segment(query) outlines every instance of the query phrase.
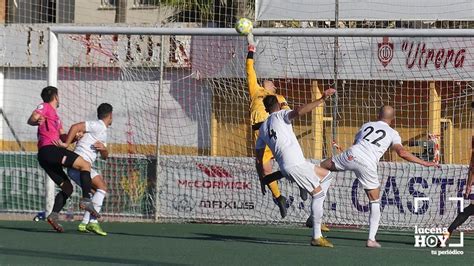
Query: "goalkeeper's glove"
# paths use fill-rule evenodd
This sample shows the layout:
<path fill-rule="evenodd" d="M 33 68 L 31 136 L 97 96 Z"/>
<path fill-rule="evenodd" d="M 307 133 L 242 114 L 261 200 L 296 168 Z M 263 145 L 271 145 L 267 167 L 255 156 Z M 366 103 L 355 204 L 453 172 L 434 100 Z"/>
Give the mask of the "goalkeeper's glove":
<path fill-rule="evenodd" d="M 248 51 L 251 52 L 255 52 L 256 50 L 257 42 L 255 42 L 254 38 L 252 33 L 250 33 L 247 35 L 248 47 Z"/>

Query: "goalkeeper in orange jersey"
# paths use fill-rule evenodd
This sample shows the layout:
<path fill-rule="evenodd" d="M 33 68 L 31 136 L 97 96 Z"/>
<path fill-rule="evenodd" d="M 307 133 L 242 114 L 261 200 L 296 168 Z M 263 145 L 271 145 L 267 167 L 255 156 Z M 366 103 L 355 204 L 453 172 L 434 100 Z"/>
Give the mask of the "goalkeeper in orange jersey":
<path fill-rule="evenodd" d="M 258 137 L 260 125 L 266 120 L 269 115 L 265 110 L 263 102 L 263 98 L 268 95 L 276 95 L 281 108 L 284 109 L 290 109 L 286 100 L 282 95 L 276 94 L 276 88 L 273 82 L 269 80 L 263 80 L 263 87 L 258 84 L 256 73 L 254 67 L 254 61 L 253 57 L 256 50 L 256 44 L 251 33 L 247 35 L 248 41 L 248 53 L 246 61 L 246 66 L 248 85 L 251 102 L 250 107 L 251 124 L 255 139 L 256 141 Z M 277 202 L 282 218 L 284 218 L 287 214 L 286 198 L 281 194 L 276 180 L 282 178 L 281 172 L 277 171 L 269 178 L 273 181 L 268 181 L 261 179 L 261 184 L 262 192 L 265 196 L 266 191 L 265 186 L 267 184 Z M 263 163 L 264 177 L 273 173 L 272 164 L 273 154 L 267 145 L 265 148 L 263 159 Z M 307 197 L 307 192 L 303 189 L 300 188 L 300 195 L 304 201 Z"/>

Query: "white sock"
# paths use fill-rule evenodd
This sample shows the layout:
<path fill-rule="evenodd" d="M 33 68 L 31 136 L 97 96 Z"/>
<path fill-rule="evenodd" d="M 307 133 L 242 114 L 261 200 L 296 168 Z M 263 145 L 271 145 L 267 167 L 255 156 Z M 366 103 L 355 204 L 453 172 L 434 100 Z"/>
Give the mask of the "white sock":
<path fill-rule="evenodd" d="M 381 213 L 380 206 L 380 200 L 376 200 L 374 201 L 370 201 L 369 206 L 370 206 L 369 223 L 369 238 L 367 239 L 375 241 L 375 237 L 378 230 Z"/>
<path fill-rule="evenodd" d="M 331 184 L 333 177 L 331 174 L 331 172 L 330 172 L 321 180 L 320 185 L 322 189 L 325 194 L 326 196 L 327 194 L 327 192 Z"/>
<path fill-rule="evenodd" d="M 90 217 L 90 213 L 87 211 L 86 210 L 83 216 L 82 223 L 87 224 L 89 223 Z"/>
<path fill-rule="evenodd" d="M 311 209 L 311 214 L 313 221 L 313 233 L 312 235 L 314 239 L 316 239 L 322 236 L 321 231 L 321 221 L 323 214 L 323 204 L 325 196 L 325 195 L 324 191 L 320 191 L 320 192 L 312 196 Z"/>
<path fill-rule="evenodd" d="M 97 190 L 93 197 L 92 196 L 92 201 L 94 205 L 95 210 L 99 213 L 100 213 L 103 202 L 104 199 L 106 195 L 106 191 L 99 189 L 97 189 Z M 91 215 L 90 216 L 90 223 L 97 223 L 97 220 L 95 216 Z"/>

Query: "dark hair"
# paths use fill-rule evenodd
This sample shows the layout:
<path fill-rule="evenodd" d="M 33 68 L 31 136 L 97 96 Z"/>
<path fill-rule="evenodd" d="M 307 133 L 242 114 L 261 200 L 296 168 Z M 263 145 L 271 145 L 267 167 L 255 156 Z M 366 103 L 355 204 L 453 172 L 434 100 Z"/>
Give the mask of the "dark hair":
<path fill-rule="evenodd" d="M 52 101 L 53 101 L 54 97 L 58 95 L 58 90 L 56 87 L 52 86 L 48 86 L 44 88 L 43 89 L 41 93 L 41 97 L 43 100 L 43 102 L 48 103 Z"/>
<path fill-rule="evenodd" d="M 103 103 L 99 105 L 97 109 L 97 113 L 98 119 L 102 119 L 106 117 L 108 114 L 112 113 L 113 109 L 112 105 L 111 105 L 107 103 Z"/>
<path fill-rule="evenodd" d="M 471 109 L 474 109 L 474 101 L 472 101 L 471 104 Z"/>
<path fill-rule="evenodd" d="M 265 105 L 265 109 L 269 114 L 277 103 L 278 105 L 278 100 L 276 96 L 274 95 L 268 95 L 263 99 L 264 107 Z"/>

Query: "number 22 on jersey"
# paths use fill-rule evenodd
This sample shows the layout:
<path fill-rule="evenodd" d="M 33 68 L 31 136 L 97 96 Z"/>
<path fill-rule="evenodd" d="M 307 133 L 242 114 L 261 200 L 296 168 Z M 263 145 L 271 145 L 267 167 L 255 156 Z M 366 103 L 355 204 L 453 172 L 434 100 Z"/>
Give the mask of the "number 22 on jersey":
<path fill-rule="evenodd" d="M 370 126 L 366 127 L 363 132 L 367 134 L 363 137 L 363 139 L 368 141 L 372 144 L 377 145 L 375 146 L 380 147 L 380 145 L 378 142 L 384 138 L 385 138 L 386 134 L 385 130 L 381 129 L 379 129 L 374 132 L 374 127 Z"/>

